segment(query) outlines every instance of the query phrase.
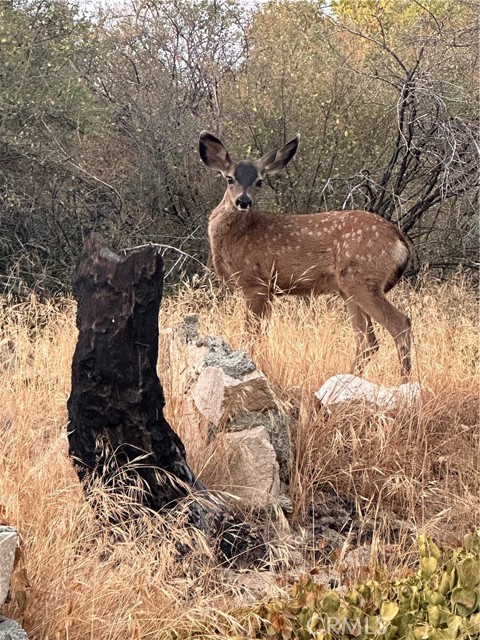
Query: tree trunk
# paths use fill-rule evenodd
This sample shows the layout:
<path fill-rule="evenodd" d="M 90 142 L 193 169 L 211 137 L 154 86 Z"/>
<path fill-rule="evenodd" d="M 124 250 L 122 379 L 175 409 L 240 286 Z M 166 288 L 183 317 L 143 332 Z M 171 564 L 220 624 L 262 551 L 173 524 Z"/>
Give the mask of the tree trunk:
<path fill-rule="evenodd" d="M 92 234 L 87 241 L 74 274 L 73 287 L 78 306 L 77 316 L 78 340 L 73 359 L 71 396 L 68 401 L 69 425 L 69 452 L 75 459 L 76 469 L 81 481 L 92 475 L 100 476 L 106 484 L 114 484 L 121 474 L 122 483 L 137 488 L 136 497 L 143 504 L 157 511 L 186 494 L 187 487 L 202 488 L 187 464 L 184 445 L 163 416 L 164 395 L 156 370 L 158 351 L 158 315 L 163 289 L 163 259 L 150 247 L 121 258 L 110 251 L 99 234 Z"/>

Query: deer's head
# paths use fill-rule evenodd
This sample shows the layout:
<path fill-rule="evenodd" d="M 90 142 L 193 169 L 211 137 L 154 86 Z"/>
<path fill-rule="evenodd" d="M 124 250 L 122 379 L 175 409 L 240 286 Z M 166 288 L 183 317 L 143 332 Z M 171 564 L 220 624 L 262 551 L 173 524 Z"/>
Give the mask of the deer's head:
<path fill-rule="evenodd" d="M 292 140 L 283 146 L 265 155 L 258 160 L 254 162 L 244 160 L 236 163 L 232 161 L 226 148 L 219 139 L 207 131 L 203 131 L 200 136 L 199 145 L 199 152 L 202 160 L 209 168 L 220 171 L 227 181 L 227 187 L 225 197 L 231 205 L 242 211 L 247 211 L 251 209 L 256 190 L 261 187 L 266 175 L 275 173 L 284 168 L 296 153 L 299 141 L 299 134 Z"/>

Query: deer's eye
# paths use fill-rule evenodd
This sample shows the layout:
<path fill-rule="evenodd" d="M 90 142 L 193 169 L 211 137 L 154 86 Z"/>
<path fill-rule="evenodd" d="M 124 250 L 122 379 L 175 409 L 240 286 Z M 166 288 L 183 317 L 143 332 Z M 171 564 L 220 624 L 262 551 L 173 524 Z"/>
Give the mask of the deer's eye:
<path fill-rule="evenodd" d="M 256 187 L 261 188 L 263 184 L 263 180 L 262 179 L 258 179 L 256 183 Z"/>
<path fill-rule="evenodd" d="M 227 176 L 227 183 L 229 184 L 233 184 L 234 182 L 234 178 L 231 176 Z"/>

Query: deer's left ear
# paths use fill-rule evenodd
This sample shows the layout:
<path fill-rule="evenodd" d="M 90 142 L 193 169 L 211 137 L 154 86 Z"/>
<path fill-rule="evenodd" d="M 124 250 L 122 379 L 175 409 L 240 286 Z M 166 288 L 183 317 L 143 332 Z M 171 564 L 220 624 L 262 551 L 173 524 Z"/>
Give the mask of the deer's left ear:
<path fill-rule="evenodd" d="M 297 150 L 300 138 L 300 134 L 297 134 L 295 138 L 280 148 L 265 155 L 255 163 L 259 174 L 264 175 L 278 172 L 284 168 L 294 156 Z"/>
<path fill-rule="evenodd" d="M 228 152 L 224 145 L 216 136 L 206 131 L 202 131 L 200 135 L 199 144 L 199 153 L 202 160 L 209 168 L 220 171 L 225 175 L 228 173 L 232 163 Z"/>

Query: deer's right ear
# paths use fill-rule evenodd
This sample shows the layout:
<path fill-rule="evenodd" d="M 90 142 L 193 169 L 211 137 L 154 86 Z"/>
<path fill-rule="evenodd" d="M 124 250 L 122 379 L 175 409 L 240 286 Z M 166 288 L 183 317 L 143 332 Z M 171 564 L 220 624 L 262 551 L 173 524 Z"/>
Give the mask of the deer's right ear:
<path fill-rule="evenodd" d="M 228 173 L 232 163 L 228 152 L 222 142 L 212 134 L 206 131 L 202 131 L 200 135 L 199 144 L 199 153 L 202 160 L 209 168 L 222 172 L 224 175 Z"/>
<path fill-rule="evenodd" d="M 265 155 L 259 160 L 256 163 L 260 175 L 264 176 L 268 174 L 276 173 L 285 167 L 295 155 L 299 144 L 300 134 L 298 134 L 292 140 L 278 149 Z"/>

